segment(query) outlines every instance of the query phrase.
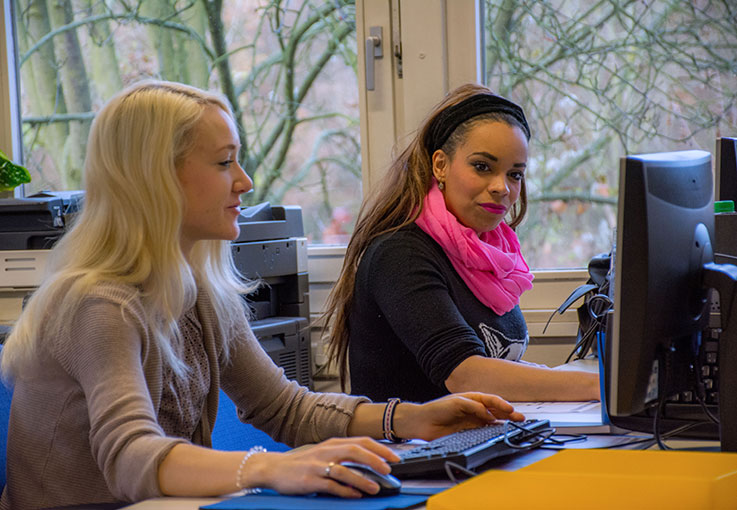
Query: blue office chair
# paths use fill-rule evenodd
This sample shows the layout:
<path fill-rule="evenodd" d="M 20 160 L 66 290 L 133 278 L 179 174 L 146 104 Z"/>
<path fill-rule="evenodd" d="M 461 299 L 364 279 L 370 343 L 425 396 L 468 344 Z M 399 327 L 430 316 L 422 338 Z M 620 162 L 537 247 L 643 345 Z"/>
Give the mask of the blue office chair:
<path fill-rule="evenodd" d="M 215 449 L 230 451 L 245 451 L 256 445 L 264 446 L 269 451 L 283 452 L 291 449 L 287 445 L 276 441 L 267 434 L 249 424 L 245 424 L 238 419 L 236 406 L 224 391 L 220 390 L 218 413 L 212 435 L 212 444 Z"/>
<path fill-rule="evenodd" d="M 6 484 L 6 462 L 7 440 L 10 410 L 10 406 L 12 397 L 12 390 L 5 386 L 0 380 L 0 493 Z M 0 356 L 2 349 L 2 344 L 0 344 Z"/>

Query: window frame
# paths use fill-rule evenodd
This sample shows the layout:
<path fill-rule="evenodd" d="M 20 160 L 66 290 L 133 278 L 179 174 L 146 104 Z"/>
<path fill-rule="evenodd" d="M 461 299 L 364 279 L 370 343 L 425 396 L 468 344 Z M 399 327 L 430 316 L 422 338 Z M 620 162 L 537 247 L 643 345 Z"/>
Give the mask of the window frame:
<path fill-rule="evenodd" d="M 12 19 L 13 9 L 11 1 L 3 2 L 3 7 L 0 13 L 0 68 L 4 69 L 0 74 L 0 124 L 3 128 L 0 132 L 0 148 L 10 159 L 22 161 L 22 152 L 19 103 L 18 98 L 18 81 L 13 24 Z M 22 196 L 22 187 L 17 187 L 13 196 Z"/>

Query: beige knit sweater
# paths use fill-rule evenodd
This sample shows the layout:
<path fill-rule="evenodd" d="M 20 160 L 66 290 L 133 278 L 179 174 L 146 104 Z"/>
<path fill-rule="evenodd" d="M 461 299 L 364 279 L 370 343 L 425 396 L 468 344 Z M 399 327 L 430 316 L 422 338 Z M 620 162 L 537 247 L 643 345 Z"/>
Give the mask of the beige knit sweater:
<path fill-rule="evenodd" d="M 99 502 L 136 501 L 161 495 L 157 481 L 158 467 L 171 448 L 185 440 L 166 436 L 156 419 L 161 402 L 163 376 L 162 355 L 144 325 L 142 306 L 133 288 L 109 284 L 98 286 L 82 303 L 72 320 L 71 335 L 50 335 L 42 339 L 43 347 L 34 364 L 15 384 L 9 428 L 7 463 L 7 484 L 0 500 L 0 509 L 29 509 Z M 340 394 L 317 394 L 287 379 L 261 348 L 244 319 L 239 337 L 233 344 L 228 363 L 222 357 L 222 339 L 218 332 L 216 315 L 207 296 L 201 291 L 196 305 L 203 332 L 204 342 L 210 365 L 210 390 L 192 443 L 208 446 L 217 411 L 219 387 L 223 388 L 243 413 L 243 419 L 268 433 L 277 440 L 295 446 L 345 434 L 354 409 L 363 399 Z"/>

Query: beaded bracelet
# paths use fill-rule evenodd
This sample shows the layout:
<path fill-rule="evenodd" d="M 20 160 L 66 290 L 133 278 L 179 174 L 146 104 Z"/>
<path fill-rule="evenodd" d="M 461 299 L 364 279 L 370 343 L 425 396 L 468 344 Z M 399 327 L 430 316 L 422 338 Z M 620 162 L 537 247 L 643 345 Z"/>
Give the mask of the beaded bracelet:
<path fill-rule="evenodd" d="M 396 443 L 406 442 L 407 440 L 395 436 L 393 424 L 394 414 L 396 407 L 401 401 L 399 398 L 390 398 L 388 401 L 383 414 L 383 435 L 386 440 Z"/>
<path fill-rule="evenodd" d="M 262 490 L 259 488 L 243 489 L 242 476 L 243 468 L 248 459 L 253 455 L 259 453 L 263 453 L 267 451 L 263 446 L 258 445 L 251 448 L 247 451 L 243 457 L 237 470 L 236 477 L 236 486 L 239 490 L 243 490 L 245 494 L 258 494 Z"/>

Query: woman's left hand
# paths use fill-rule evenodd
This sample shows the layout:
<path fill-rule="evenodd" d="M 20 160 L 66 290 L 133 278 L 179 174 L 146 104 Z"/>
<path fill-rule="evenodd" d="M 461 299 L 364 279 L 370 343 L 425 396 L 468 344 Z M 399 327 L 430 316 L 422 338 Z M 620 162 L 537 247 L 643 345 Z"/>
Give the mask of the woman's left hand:
<path fill-rule="evenodd" d="M 480 427 L 492 424 L 498 420 L 522 421 L 525 417 L 520 413 L 515 411 L 510 403 L 495 395 L 473 392 L 468 392 L 449 395 L 423 404 L 415 404 L 403 402 L 396 407 L 394 418 L 394 430 L 396 435 L 400 437 L 430 440 L 461 430 Z"/>

